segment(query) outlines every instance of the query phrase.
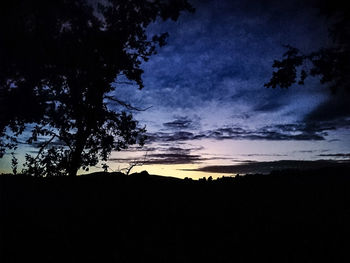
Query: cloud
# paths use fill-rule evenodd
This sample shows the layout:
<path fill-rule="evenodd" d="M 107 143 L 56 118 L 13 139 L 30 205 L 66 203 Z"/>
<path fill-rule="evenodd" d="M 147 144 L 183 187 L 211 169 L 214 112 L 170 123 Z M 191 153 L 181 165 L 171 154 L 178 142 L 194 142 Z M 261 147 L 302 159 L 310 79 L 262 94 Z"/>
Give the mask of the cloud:
<path fill-rule="evenodd" d="M 222 173 L 237 174 L 260 173 L 269 173 L 274 170 L 293 169 L 315 169 L 327 167 L 335 167 L 344 164 L 338 162 L 329 160 L 307 161 L 285 160 L 280 161 L 264 162 L 254 162 L 250 161 L 239 165 L 213 166 L 207 166 L 196 169 L 182 169 L 188 171 L 197 171 L 213 173 Z"/>
<path fill-rule="evenodd" d="M 110 162 L 127 163 L 131 163 L 137 161 L 145 165 L 149 165 L 160 164 L 164 165 L 171 164 L 189 164 L 198 163 L 209 160 L 224 159 L 219 157 L 204 157 L 199 154 L 191 154 L 192 151 L 202 150 L 204 148 L 202 146 L 198 146 L 188 147 L 184 148 L 176 146 L 170 146 L 173 144 L 159 144 L 163 146 L 152 147 L 153 152 L 147 152 L 147 154 L 141 158 L 136 159 L 131 157 L 125 158 L 110 158 L 109 160 Z"/>
<path fill-rule="evenodd" d="M 254 92 L 264 90 L 263 83 L 267 81 L 271 74 L 273 58 L 277 58 L 284 52 L 282 44 L 303 44 L 302 49 L 313 47 L 319 43 L 319 21 L 313 9 L 299 1 L 297 6 L 294 0 L 287 4 L 276 1 L 262 3 L 258 1 L 195 1 L 196 12 L 192 14 L 185 14 L 179 18 L 178 22 L 154 23 L 148 30 L 150 35 L 162 32 L 169 32 L 170 36 L 166 46 L 158 50 L 158 54 L 152 57 L 147 63 L 143 64 L 145 88 L 142 92 L 149 92 L 143 96 L 149 102 L 172 108 L 180 107 L 195 108 L 200 104 L 213 100 L 221 100 L 232 103 L 231 97 L 241 91 L 245 94 L 251 92 L 255 93 L 254 98 L 250 103 L 255 104 L 257 100 L 262 101 L 261 92 Z M 263 106 L 261 102 L 261 107 L 275 107 L 272 102 L 269 106 Z M 133 98 L 133 91 L 125 91 Z M 279 91 L 275 91 L 275 99 Z"/>
<path fill-rule="evenodd" d="M 184 116 L 175 116 L 176 119 L 170 122 L 163 123 L 163 126 L 167 128 L 168 129 L 178 130 L 191 129 L 195 129 L 199 128 L 200 124 L 200 119 L 198 116 L 194 116 L 191 120 L 189 116 L 182 117 Z"/>
<path fill-rule="evenodd" d="M 172 147 L 161 149 L 164 151 L 165 151 L 173 153 L 189 153 L 193 151 L 197 151 L 202 150 L 205 148 L 202 146 L 195 146 L 183 148 L 174 146 L 170 146 Z"/>
<path fill-rule="evenodd" d="M 285 154 L 239 154 L 242 156 L 257 157 L 268 157 L 266 156 L 270 157 L 274 157 L 287 156 L 286 154 Z"/>
<path fill-rule="evenodd" d="M 310 131 L 303 127 L 298 125 L 294 125 L 292 130 L 290 125 L 275 125 L 273 126 L 265 126 L 261 128 L 251 130 L 247 129 L 243 129 L 239 127 L 234 127 L 220 128 L 212 131 L 207 134 L 207 137 L 216 139 L 220 140 L 225 139 L 236 139 L 259 140 L 324 140 L 323 134 L 318 133 L 322 131 L 313 130 L 315 131 Z"/>
<path fill-rule="evenodd" d="M 168 133 L 164 132 L 150 133 L 147 134 L 147 142 L 173 142 L 182 141 L 193 140 L 195 137 L 194 133 L 190 132 L 179 131 L 179 132 Z"/>
<path fill-rule="evenodd" d="M 317 156 L 324 157 L 337 157 L 346 158 L 350 158 L 350 153 L 338 153 L 334 154 L 321 154 Z"/>
<path fill-rule="evenodd" d="M 226 139 L 269 140 L 324 140 L 327 135 L 327 130 L 314 129 L 301 125 L 297 127 L 279 126 L 258 128 L 261 123 L 277 123 L 281 121 L 294 122 L 303 120 L 304 115 L 320 103 L 319 93 L 325 93 L 318 88 L 306 86 L 302 89 L 267 89 L 262 86 L 271 77 L 273 60 L 279 58 L 285 50 L 281 44 L 290 44 L 307 51 L 314 49 L 321 45 L 328 31 L 322 26 L 314 8 L 300 0 L 294 0 L 283 4 L 278 1 L 215 1 L 195 1 L 193 3 L 197 10 L 195 14 L 185 14 L 176 22 L 154 23 L 149 29 L 150 35 L 162 32 L 169 32 L 168 44 L 158 50 L 158 54 L 142 65 L 145 72 L 143 76 L 145 87 L 141 92 L 129 87 L 119 87 L 114 94 L 136 105 L 154 105 L 152 109 L 161 111 L 162 118 L 149 114 L 146 123 L 149 130 L 158 132 L 149 133 L 149 141 L 168 142 L 197 140 L 205 138 L 220 140 Z M 227 116 L 231 116 L 235 121 L 244 122 L 249 119 L 250 125 L 255 127 L 249 129 L 230 126 Z M 196 113 L 202 118 L 202 126 L 191 114 Z M 210 111 L 217 113 L 214 119 L 209 117 Z M 214 103 L 216 107 L 205 107 Z M 291 115 L 286 117 L 288 109 Z M 174 112 L 180 115 L 174 117 Z M 316 118 L 310 114 L 310 119 Z M 225 123 L 229 125 L 220 128 Z M 312 124 L 311 120 L 305 123 Z M 315 93 L 310 93 L 310 88 Z"/>
<path fill-rule="evenodd" d="M 144 165 L 153 165 L 157 164 L 159 165 L 182 164 L 189 164 L 198 163 L 209 160 L 208 158 L 204 158 L 200 155 L 196 154 L 192 154 L 184 152 L 179 152 L 177 153 L 159 153 L 149 154 L 145 157 L 140 159 L 139 162 L 143 164 Z M 135 158 L 110 158 L 109 160 L 110 162 L 125 163 L 129 163 L 137 161 Z"/>
<path fill-rule="evenodd" d="M 276 102 L 276 101 L 271 99 L 269 100 L 263 101 L 256 105 L 254 109 L 255 111 L 260 112 L 272 112 L 278 110 L 284 106 L 284 104 L 280 102 Z"/>
<path fill-rule="evenodd" d="M 298 124 L 284 124 L 270 125 L 255 129 L 244 128 L 239 126 L 226 126 L 210 130 L 194 132 L 183 131 L 150 133 L 148 135 L 148 142 L 170 142 L 185 141 L 205 139 L 209 139 L 222 140 L 226 139 L 239 140 L 271 140 L 275 141 L 294 140 L 325 140 L 325 136 L 328 136 L 327 130 L 334 130 L 335 128 L 326 124 L 320 126 L 308 124 L 296 123 Z"/>
<path fill-rule="evenodd" d="M 335 94 L 329 94 L 328 99 L 322 103 L 308 114 L 304 117 L 305 122 L 331 122 L 338 126 L 345 126 L 350 127 L 350 120 L 348 120 L 350 117 L 350 99 L 349 92 L 340 90 Z"/>
<path fill-rule="evenodd" d="M 166 127 L 176 129 L 187 129 L 191 127 L 192 121 L 191 121 L 186 118 L 182 118 L 184 119 L 173 120 L 175 121 L 164 123 L 163 125 Z"/>
<path fill-rule="evenodd" d="M 186 149 L 179 147 L 170 147 L 166 150 L 170 152 L 175 152 L 188 153 L 192 151 L 192 149 L 186 148 Z"/>
<path fill-rule="evenodd" d="M 145 164 L 191 164 L 200 162 L 206 160 L 206 158 L 202 158 L 201 155 L 195 155 L 184 153 L 166 153 L 162 154 L 150 154 L 145 162 Z"/>

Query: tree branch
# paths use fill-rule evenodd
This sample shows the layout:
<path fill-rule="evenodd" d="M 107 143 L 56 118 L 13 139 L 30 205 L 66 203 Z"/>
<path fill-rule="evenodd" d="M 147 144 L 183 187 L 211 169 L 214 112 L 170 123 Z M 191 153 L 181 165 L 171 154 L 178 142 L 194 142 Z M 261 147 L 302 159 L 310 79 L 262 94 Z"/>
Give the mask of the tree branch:
<path fill-rule="evenodd" d="M 147 158 L 148 152 L 146 152 L 144 158 L 144 160 L 143 161 L 135 160 L 134 162 L 130 163 L 128 168 L 124 168 L 125 171 L 126 169 L 126 175 L 129 175 L 132 169 L 136 166 L 143 166 L 145 163 Z"/>
<path fill-rule="evenodd" d="M 104 96 L 105 99 L 108 99 L 114 102 L 116 102 L 122 106 L 128 109 L 129 110 L 141 111 L 145 111 L 153 107 L 151 106 L 150 106 L 144 109 L 142 109 L 135 107 L 130 104 L 115 98 L 111 96 Z"/>
<path fill-rule="evenodd" d="M 36 157 L 35 156 L 35 160 L 38 159 L 43 150 L 52 142 L 55 137 L 57 137 L 56 133 L 55 135 L 54 133 L 53 136 L 46 142 L 41 146 L 39 151 Z"/>
<path fill-rule="evenodd" d="M 71 151 L 73 150 L 71 146 L 68 142 L 64 137 L 58 135 L 52 131 L 48 131 L 50 134 L 55 136 L 59 139 L 63 141 L 69 148 Z"/>

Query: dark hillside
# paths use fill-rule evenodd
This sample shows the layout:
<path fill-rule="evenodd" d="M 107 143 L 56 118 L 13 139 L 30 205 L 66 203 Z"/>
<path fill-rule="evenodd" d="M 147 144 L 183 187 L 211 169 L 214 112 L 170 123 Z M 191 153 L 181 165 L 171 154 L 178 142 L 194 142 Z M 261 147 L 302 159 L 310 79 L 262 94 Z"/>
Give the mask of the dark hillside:
<path fill-rule="evenodd" d="M 120 174 L 94 174 L 73 178 L 36 178 L 21 176 L 0 176 L 1 210 L 1 262 L 186 262 L 255 262 L 264 260 L 279 262 L 349 262 L 350 206 L 350 182 L 349 169 L 345 167 L 308 171 L 285 171 L 275 172 L 269 175 L 251 175 L 232 178 L 227 177 L 212 181 L 202 180 L 198 181 L 150 176 L 145 173 L 128 176 Z"/>

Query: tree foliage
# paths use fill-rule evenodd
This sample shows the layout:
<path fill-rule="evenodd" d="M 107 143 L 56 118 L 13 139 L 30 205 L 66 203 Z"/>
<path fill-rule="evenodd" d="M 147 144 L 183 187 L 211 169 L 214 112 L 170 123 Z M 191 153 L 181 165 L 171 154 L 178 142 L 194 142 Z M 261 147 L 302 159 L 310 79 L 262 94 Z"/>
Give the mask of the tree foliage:
<path fill-rule="evenodd" d="M 186 0 L 113 0 L 99 1 L 75 0 L 35 1 L 15 0 L 1 2 L 0 9 L 0 158 L 5 152 L 6 148 L 15 149 L 21 136 L 30 128 L 30 133 L 25 143 L 33 144 L 39 146 L 39 151 L 36 157 L 26 155 L 26 172 L 38 175 L 55 175 L 68 174 L 74 176 L 80 167 L 85 169 L 101 160 L 106 160 L 112 150 L 122 150 L 135 143 L 143 144 L 145 128 L 141 128 L 128 110 L 136 108 L 109 95 L 115 88 L 111 85 L 117 77 L 122 75 L 137 84 L 138 88 L 143 89 L 141 62 L 148 60 L 150 56 L 156 52 L 156 48 L 165 44 L 166 33 L 149 38 L 146 33 L 147 26 L 158 18 L 176 20 L 181 11 L 194 11 Z M 124 111 L 116 112 L 109 107 L 110 102 L 126 107 Z"/>
<path fill-rule="evenodd" d="M 303 85 L 306 78 L 310 76 L 316 76 L 320 78 L 320 84 L 328 84 L 333 93 L 339 90 L 350 92 L 350 48 L 349 44 L 350 40 L 350 10 L 349 6 L 346 2 L 338 0 L 324 0 L 319 2 L 318 7 L 321 15 L 326 16 L 331 24 L 329 28 L 329 35 L 332 40 L 332 44 L 310 53 L 305 54 L 295 47 L 286 44 L 287 51 L 284 54 L 282 60 L 275 60 L 272 67 L 278 69 L 273 73 L 269 82 L 264 85 L 267 87 L 277 88 L 275 87 L 287 88 L 295 84 Z"/>

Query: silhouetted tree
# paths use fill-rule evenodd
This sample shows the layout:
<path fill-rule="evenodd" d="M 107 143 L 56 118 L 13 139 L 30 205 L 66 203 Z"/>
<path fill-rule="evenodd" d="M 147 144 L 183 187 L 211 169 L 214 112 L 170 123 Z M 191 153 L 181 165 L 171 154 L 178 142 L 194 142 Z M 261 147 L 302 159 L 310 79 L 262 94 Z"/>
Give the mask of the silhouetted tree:
<path fill-rule="evenodd" d="M 143 166 L 145 164 L 147 157 L 147 152 L 146 152 L 142 160 L 141 159 L 137 160 L 134 160 L 129 163 L 128 167 L 127 167 L 123 169 L 120 170 L 122 171 L 127 175 L 129 175 L 132 169 L 137 166 Z"/>
<path fill-rule="evenodd" d="M 320 13 L 328 18 L 331 24 L 329 30 L 329 34 L 334 43 L 319 50 L 310 53 L 304 54 L 298 49 L 289 45 L 284 46 L 288 49 L 284 54 L 282 60 L 275 60 L 272 67 L 278 69 L 273 74 L 269 82 L 264 85 L 267 87 L 277 88 L 275 87 L 287 88 L 296 83 L 303 86 L 305 79 L 309 76 L 319 76 L 321 84 L 328 84 L 332 91 L 335 92 L 340 89 L 350 92 L 350 50 L 349 46 L 350 36 L 350 7 L 345 1 L 337 0 L 323 0 L 319 2 Z"/>
<path fill-rule="evenodd" d="M 158 18 L 176 20 L 182 10 L 194 11 L 187 0 L 107 0 L 103 1 L 73 0 L 48 1 L 42 0 L 26 1 L 1 1 L 0 9 L 0 158 L 5 152 L 6 148 L 15 149 L 18 143 L 18 138 L 29 128 L 31 133 L 25 143 L 38 144 L 38 138 L 43 137 L 48 141 L 39 143 L 40 149 L 36 157 L 26 155 L 26 172 L 38 175 L 49 175 L 68 174 L 73 177 L 81 167 L 85 169 L 92 165 L 96 165 L 100 159 L 105 161 L 112 150 L 122 150 L 135 143 L 143 144 L 145 129 L 138 126 L 138 122 L 132 118 L 132 114 L 124 111 L 116 112 L 109 107 L 108 103 L 116 103 L 130 110 L 137 110 L 134 106 L 109 95 L 116 88 L 111 85 L 119 75 L 143 88 L 141 62 L 146 61 L 156 51 L 156 47 L 164 45 L 167 34 L 156 35 L 149 39 L 145 31 L 148 25 Z"/>
<path fill-rule="evenodd" d="M 12 155 L 11 162 L 11 166 L 13 174 L 15 175 L 17 174 L 17 170 L 18 160 L 15 156 L 14 152 L 12 152 L 11 155 Z"/>

